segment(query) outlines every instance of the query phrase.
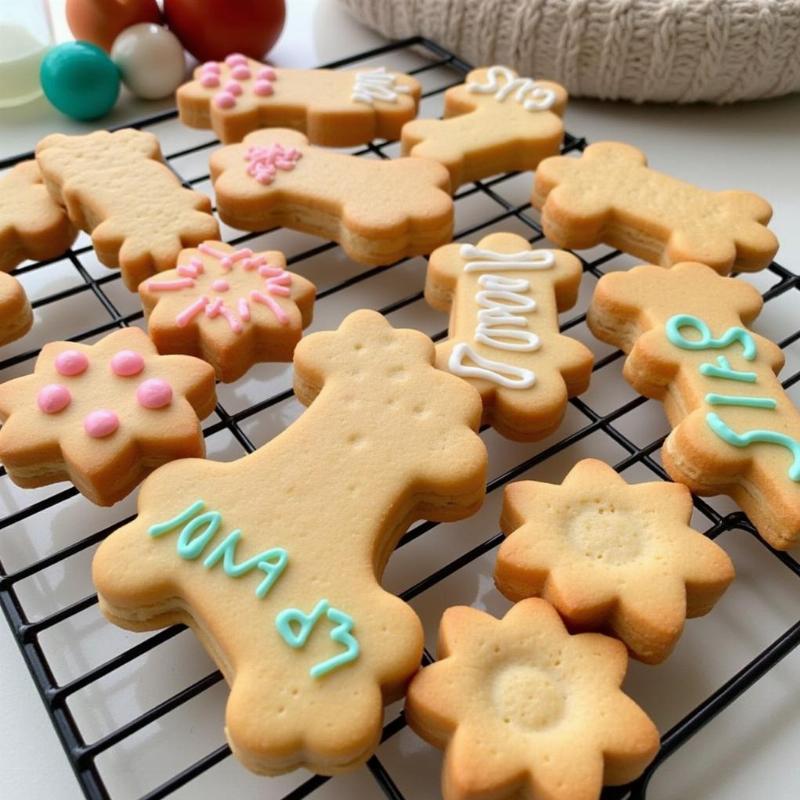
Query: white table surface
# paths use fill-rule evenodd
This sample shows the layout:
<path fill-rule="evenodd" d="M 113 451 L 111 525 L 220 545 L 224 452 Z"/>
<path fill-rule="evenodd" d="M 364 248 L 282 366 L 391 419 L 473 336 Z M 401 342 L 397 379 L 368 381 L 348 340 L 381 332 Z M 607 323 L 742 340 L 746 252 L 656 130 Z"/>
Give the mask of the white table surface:
<path fill-rule="evenodd" d="M 567 128 L 592 140 L 620 139 L 642 147 L 655 167 L 712 189 L 747 188 L 766 196 L 776 209 L 772 226 L 782 243 L 777 259 L 794 270 L 800 270 L 800 95 L 787 98 L 727 107 L 658 107 L 571 100 L 566 116 Z M 785 660 L 660 771 L 648 796 L 656 798 L 749 798 L 768 795 L 773 800 L 787 800 L 800 796 L 797 754 L 800 744 L 800 691 L 800 656 L 796 653 Z M 82 796 L 5 621 L 0 621 L 0 796 L 6 800 L 71 799 Z M 271 56 L 275 65 L 310 66 L 359 52 L 381 43 L 381 38 L 355 22 L 332 0 L 290 0 L 286 31 Z M 18 110 L 0 112 L 0 157 L 32 148 L 39 137 L 54 130 L 75 131 L 86 128 L 63 118 L 42 100 Z M 727 616 L 748 615 L 748 604 L 763 601 L 785 606 L 789 624 L 797 618 L 797 585 L 789 583 L 778 600 L 761 593 L 758 582 L 748 587 L 749 553 L 734 559 L 746 593 L 727 609 Z M 684 660 L 689 683 L 705 666 L 701 621 L 691 623 L 691 656 L 680 652 L 672 658 Z M 151 113 L 159 106 L 124 98 L 107 124 L 112 124 Z M 726 647 L 735 628 L 722 626 L 721 634 L 709 623 L 705 640 L 708 648 Z M 636 665 L 632 681 L 635 687 L 656 675 Z M 56 10 L 56 25 L 59 39 L 70 35 Z M 788 310 L 800 324 L 800 304 Z M 731 673 L 756 653 L 731 664 Z M 760 645 L 768 643 L 783 629 L 779 626 Z M 716 635 L 728 635 L 728 642 L 716 642 Z M 725 610 L 717 612 L 724 621 Z"/>

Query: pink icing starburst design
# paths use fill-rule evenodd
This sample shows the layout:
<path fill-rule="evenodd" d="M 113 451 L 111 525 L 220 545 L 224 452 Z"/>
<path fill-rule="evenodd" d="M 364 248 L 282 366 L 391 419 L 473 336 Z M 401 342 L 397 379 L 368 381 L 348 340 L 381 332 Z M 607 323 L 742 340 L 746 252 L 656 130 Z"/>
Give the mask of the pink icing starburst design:
<path fill-rule="evenodd" d="M 247 173 L 253 177 L 261 184 L 268 185 L 274 181 L 278 170 L 288 171 L 293 170 L 298 160 L 302 157 L 302 153 L 295 148 L 285 148 L 279 143 L 274 143 L 267 147 L 254 145 L 249 147 L 245 155 L 245 160 L 249 162 Z"/>
<path fill-rule="evenodd" d="M 204 242 L 197 247 L 203 254 L 217 259 L 224 272 L 230 272 L 238 265 L 245 271 L 256 271 L 264 280 L 264 290 L 252 290 L 228 304 L 222 295 L 230 291 L 232 285 L 224 278 L 217 278 L 210 285 L 211 294 L 203 294 L 192 302 L 177 315 L 176 324 L 180 327 L 185 327 L 197 316 L 204 313 L 208 318 L 223 317 L 235 333 L 241 333 L 252 318 L 250 303 L 254 302 L 267 306 L 282 325 L 288 324 L 290 318 L 273 297 L 289 297 L 291 293 L 292 275 L 282 268 L 269 265 L 266 258 L 247 248 L 230 252 L 223 252 Z M 148 289 L 155 292 L 170 292 L 197 287 L 197 280 L 205 271 L 201 259 L 194 257 L 187 264 L 177 266 L 178 279 L 164 281 L 151 280 L 146 283 Z"/>

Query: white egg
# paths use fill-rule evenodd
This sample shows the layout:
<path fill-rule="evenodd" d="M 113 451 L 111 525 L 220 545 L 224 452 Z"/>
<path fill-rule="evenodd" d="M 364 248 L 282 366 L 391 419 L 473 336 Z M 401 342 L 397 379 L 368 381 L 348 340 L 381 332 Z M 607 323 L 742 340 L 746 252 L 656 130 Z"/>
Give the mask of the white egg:
<path fill-rule="evenodd" d="M 139 23 L 124 30 L 115 40 L 111 52 L 111 58 L 119 69 L 124 83 L 136 96 L 145 99 L 159 99 L 171 95 L 184 80 L 186 69 L 184 49 L 177 37 L 165 27 L 152 23 Z"/>

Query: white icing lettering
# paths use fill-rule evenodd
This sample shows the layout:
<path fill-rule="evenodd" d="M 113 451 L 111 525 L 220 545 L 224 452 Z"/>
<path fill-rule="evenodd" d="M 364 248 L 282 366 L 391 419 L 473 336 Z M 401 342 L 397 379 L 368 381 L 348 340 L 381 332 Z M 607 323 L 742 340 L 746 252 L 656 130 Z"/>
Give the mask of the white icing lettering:
<path fill-rule="evenodd" d="M 555 92 L 536 83 L 533 79 L 524 77 L 514 77 L 514 73 L 507 67 L 495 65 L 489 68 L 486 83 L 471 82 L 466 84 L 468 91 L 481 94 L 493 94 L 497 102 L 502 102 L 513 93 L 515 101 L 523 106 L 526 111 L 540 111 L 550 109 L 556 102 Z M 499 83 L 502 77 L 503 83 Z"/>

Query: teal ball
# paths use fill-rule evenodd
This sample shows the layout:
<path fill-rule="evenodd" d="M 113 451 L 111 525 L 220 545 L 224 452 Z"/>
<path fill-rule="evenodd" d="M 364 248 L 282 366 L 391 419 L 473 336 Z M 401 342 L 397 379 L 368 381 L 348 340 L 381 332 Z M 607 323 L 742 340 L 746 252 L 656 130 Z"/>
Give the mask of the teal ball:
<path fill-rule="evenodd" d="M 49 50 L 42 61 L 40 69 L 40 80 L 45 96 L 59 111 L 77 120 L 91 120 L 104 116 L 115 104 L 119 94 L 120 80 L 118 68 L 103 50 L 88 42 L 79 41 L 59 44 Z"/>

